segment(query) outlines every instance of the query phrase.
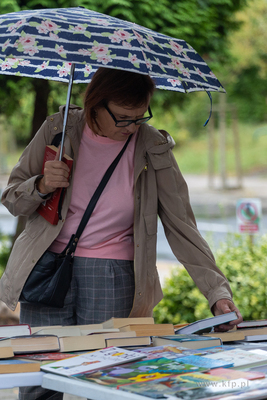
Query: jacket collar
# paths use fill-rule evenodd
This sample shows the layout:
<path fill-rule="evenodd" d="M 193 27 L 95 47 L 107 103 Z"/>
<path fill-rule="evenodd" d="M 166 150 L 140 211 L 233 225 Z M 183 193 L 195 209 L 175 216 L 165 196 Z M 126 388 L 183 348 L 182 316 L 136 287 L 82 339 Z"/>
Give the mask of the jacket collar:
<path fill-rule="evenodd" d="M 160 154 L 165 152 L 174 147 L 175 143 L 173 139 L 167 132 L 162 130 L 158 130 L 152 126 L 147 124 L 143 124 L 140 128 L 137 140 L 136 147 L 136 160 L 141 157 L 145 157 L 146 153 Z"/>

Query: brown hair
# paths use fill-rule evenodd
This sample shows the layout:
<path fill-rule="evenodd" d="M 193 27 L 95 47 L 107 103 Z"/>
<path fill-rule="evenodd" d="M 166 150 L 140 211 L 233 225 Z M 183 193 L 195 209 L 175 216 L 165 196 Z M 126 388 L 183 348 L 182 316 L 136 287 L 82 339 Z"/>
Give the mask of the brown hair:
<path fill-rule="evenodd" d="M 128 107 L 136 107 L 144 105 L 147 101 L 149 96 L 153 94 L 155 87 L 154 81 L 149 76 L 125 71 L 100 67 L 93 76 L 92 80 L 87 87 L 84 99 L 84 106 L 86 121 L 92 130 L 93 125 L 98 126 L 96 119 L 97 109 L 105 106 L 110 101 L 111 101 L 119 105 L 124 105 Z"/>

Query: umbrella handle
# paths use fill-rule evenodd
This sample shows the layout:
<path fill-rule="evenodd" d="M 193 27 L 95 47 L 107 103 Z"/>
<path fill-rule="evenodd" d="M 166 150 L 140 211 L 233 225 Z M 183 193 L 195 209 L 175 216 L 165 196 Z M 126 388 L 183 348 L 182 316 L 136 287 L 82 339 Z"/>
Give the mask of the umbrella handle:
<path fill-rule="evenodd" d="M 75 68 L 75 64 L 73 62 L 71 66 L 70 77 L 68 87 L 67 97 L 65 110 L 64 114 L 63 127 L 61 145 L 59 159 L 59 161 L 61 161 L 63 156 L 63 152 L 65 135 L 66 128 L 68 116 L 70 100 L 72 87 L 74 75 Z"/>

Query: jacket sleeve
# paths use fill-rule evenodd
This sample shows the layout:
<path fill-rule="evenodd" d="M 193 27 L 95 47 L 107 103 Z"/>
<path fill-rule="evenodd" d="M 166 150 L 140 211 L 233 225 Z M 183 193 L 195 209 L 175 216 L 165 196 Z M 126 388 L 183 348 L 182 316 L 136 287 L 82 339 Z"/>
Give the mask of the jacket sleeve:
<path fill-rule="evenodd" d="M 18 162 L 13 169 L 9 178 L 7 187 L 4 189 L 1 200 L 3 205 L 7 208 L 12 215 L 17 216 L 29 216 L 36 210 L 43 200 L 38 194 L 35 183 L 37 179 L 41 176 L 45 148 L 46 144 L 50 143 L 50 136 L 47 121 L 45 121 L 31 142 L 25 149 Z"/>
<path fill-rule="evenodd" d="M 200 234 L 197 228 L 195 218 L 190 205 L 188 190 L 187 185 L 181 173 L 171 150 L 165 156 L 169 157 L 171 161 L 169 168 L 163 168 L 156 171 L 158 191 L 159 207 L 159 213 L 165 232 L 166 237 L 175 256 L 184 266 L 204 296 L 208 299 L 210 308 L 220 299 L 227 299 L 232 300 L 232 293 L 228 281 L 224 275 L 216 265 L 214 257 L 207 243 Z"/>

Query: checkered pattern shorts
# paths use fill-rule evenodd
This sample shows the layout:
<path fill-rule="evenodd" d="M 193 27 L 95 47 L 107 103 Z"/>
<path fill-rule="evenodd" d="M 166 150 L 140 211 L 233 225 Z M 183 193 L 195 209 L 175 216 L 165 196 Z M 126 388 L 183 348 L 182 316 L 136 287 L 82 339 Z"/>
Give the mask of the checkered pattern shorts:
<path fill-rule="evenodd" d="M 65 299 L 65 304 L 63 308 L 56 308 L 37 305 L 29 303 L 21 303 L 20 323 L 26 323 L 32 326 L 73 325 L 100 323 L 112 317 L 128 317 L 132 307 L 135 287 L 134 284 L 134 274 L 133 261 L 123 260 L 101 259 L 78 257 L 74 256 L 72 283 Z M 61 393 L 48 391 L 39 387 L 26 387 L 20 389 L 19 400 L 43 400 L 47 399 L 56 400 L 62 400 L 63 396 Z"/>

